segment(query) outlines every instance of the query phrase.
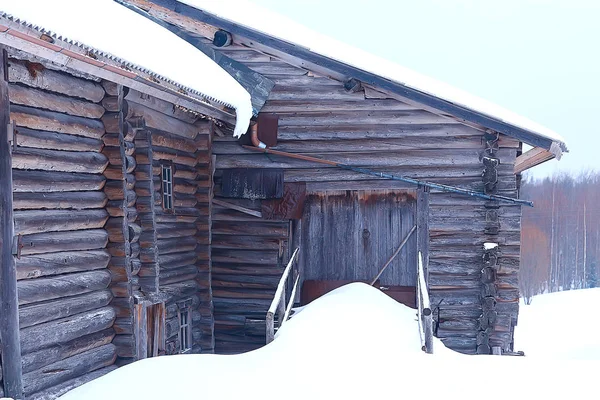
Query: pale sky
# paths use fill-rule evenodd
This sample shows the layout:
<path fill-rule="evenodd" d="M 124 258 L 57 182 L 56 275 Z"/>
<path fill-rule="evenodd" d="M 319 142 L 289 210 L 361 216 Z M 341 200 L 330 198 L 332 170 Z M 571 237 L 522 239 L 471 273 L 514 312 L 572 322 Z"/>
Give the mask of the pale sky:
<path fill-rule="evenodd" d="M 534 169 L 536 177 L 551 174 L 558 170 L 576 173 L 586 169 L 600 169 L 600 82 L 600 0 L 283 0 L 250 0 L 285 15 L 313 29 L 485 98 L 557 131 L 566 141 L 570 151 L 560 162 L 552 161 Z"/>

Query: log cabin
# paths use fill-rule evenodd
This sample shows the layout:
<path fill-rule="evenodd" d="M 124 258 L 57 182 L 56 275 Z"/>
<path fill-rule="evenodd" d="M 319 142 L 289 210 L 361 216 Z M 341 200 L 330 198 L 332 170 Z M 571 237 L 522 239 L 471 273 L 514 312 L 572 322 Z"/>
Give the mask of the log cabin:
<path fill-rule="evenodd" d="M 414 308 L 416 302 L 418 253 L 422 255 L 427 290 L 431 298 L 435 333 L 448 347 L 467 354 L 511 353 L 518 316 L 521 203 L 505 199 L 519 199 L 520 173 L 567 151 L 564 140 L 551 131 L 503 109 L 327 38 L 257 8 L 230 9 L 216 1 L 122 0 L 110 4 L 164 31 L 187 46 L 184 54 L 169 54 L 176 69 L 164 72 L 154 58 L 127 60 L 127 54 L 110 54 L 114 49 L 72 39 L 5 13 L 0 14 L 0 44 L 3 50 L 0 122 L 0 147 L 2 299 L 2 389 L 15 398 L 50 399 L 123 365 L 142 358 L 179 353 L 241 354 L 266 344 L 265 320 L 286 266 L 297 248 L 297 295 L 286 300 L 300 305 L 352 280 L 372 283 L 395 299 Z M 140 48 L 134 32 L 120 35 L 120 40 L 133 40 L 128 50 Z M 466 193 L 449 193 L 442 185 L 461 188 Z M 364 172 L 409 178 L 397 180 Z M 295 279 L 284 282 L 290 292 Z"/>

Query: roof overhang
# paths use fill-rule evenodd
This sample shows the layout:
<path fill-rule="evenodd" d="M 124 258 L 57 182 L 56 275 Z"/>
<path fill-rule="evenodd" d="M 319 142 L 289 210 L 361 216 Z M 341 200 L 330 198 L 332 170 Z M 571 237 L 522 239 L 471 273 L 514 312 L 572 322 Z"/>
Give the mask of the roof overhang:
<path fill-rule="evenodd" d="M 567 149 L 565 143 L 560 142 L 486 114 L 468 108 L 377 75 L 312 51 L 306 48 L 269 35 L 175 0 L 119 0 L 149 11 L 152 15 L 185 28 L 185 20 L 197 22 L 193 30 L 202 34 L 209 38 L 214 34 L 215 28 L 222 29 L 230 33 L 236 42 L 277 57 L 293 65 L 307 69 L 319 74 L 343 81 L 353 78 L 406 101 L 418 104 L 435 113 L 484 130 L 491 130 L 512 137 L 532 146 L 547 150 L 558 160 Z"/>
<path fill-rule="evenodd" d="M 79 45 L 56 38 L 49 40 L 42 39 L 43 33 L 31 26 L 26 26 L 10 18 L 0 17 L 0 45 L 4 45 L 29 54 L 58 65 L 68 66 L 68 68 L 101 79 L 105 79 L 128 87 L 149 95 L 163 99 L 183 108 L 227 123 L 235 125 L 236 118 L 233 112 L 223 107 L 189 95 L 180 87 L 158 79 L 149 73 L 132 69 L 126 69 L 114 60 L 98 52 L 93 53 Z"/>

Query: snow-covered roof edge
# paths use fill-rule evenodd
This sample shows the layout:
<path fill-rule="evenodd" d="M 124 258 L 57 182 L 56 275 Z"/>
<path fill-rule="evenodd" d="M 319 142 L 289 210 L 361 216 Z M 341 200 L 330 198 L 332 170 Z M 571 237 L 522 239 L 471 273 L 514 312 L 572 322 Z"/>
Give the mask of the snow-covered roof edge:
<path fill-rule="evenodd" d="M 219 115 L 227 120 L 231 119 L 231 114 L 222 108 L 226 107 L 236 111 L 236 124 L 234 132 L 239 136 L 246 132 L 251 116 L 252 118 L 251 106 L 243 107 L 238 104 L 234 104 L 222 98 L 207 94 L 197 89 L 181 83 L 167 76 L 160 74 L 145 66 L 137 64 L 99 48 L 91 46 L 78 40 L 73 39 L 55 31 L 29 21 L 21 16 L 0 10 L 0 19 L 5 21 L 1 33 L 10 34 L 16 30 L 21 31 L 20 38 L 31 35 L 32 30 L 38 37 L 46 36 L 50 38 L 51 45 L 58 41 L 64 45 L 73 46 L 79 49 L 85 58 L 90 58 L 91 64 L 95 59 L 113 67 L 111 71 L 121 70 L 125 72 L 130 71 L 137 75 L 136 80 L 142 79 L 147 85 L 162 89 L 179 97 L 193 100 L 187 104 L 196 104 L 204 106 L 209 115 Z M 240 85 L 240 89 L 248 95 L 248 105 L 250 96 Z M 37 39 L 37 44 L 48 41 Z M 67 54 L 67 50 L 61 50 L 65 55 Z M 174 36 L 177 40 L 181 39 Z"/>
<path fill-rule="evenodd" d="M 533 146 L 542 147 L 549 150 L 559 158 L 563 151 L 568 151 L 565 140 L 556 132 L 495 104 L 436 80 L 417 73 L 399 65 L 313 31 L 287 18 L 248 2 L 227 2 L 208 0 L 150 0 L 150 2 L 228 31 L 269 47 L 332 70 L 392 92 L 455 117 L 471 122 L 516 138 Z"/>

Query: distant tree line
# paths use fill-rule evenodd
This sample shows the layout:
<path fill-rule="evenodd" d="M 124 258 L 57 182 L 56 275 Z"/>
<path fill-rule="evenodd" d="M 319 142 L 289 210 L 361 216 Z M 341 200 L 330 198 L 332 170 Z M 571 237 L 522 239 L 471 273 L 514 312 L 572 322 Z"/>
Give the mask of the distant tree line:
<path fill-rule="evenodd" d="M 564 290 L 597 287 L 599 283 L 600 251 L 600 172 L 588 172 L 577 176 L 562 174 L 540 180 L 527 178 L 523 181 L 520 198 L 534 200 L 535 208 L 523 207 L 522 214 L 522 224 L 520 282 L 521 293 L 525 300 L 536 294 Z"/>

